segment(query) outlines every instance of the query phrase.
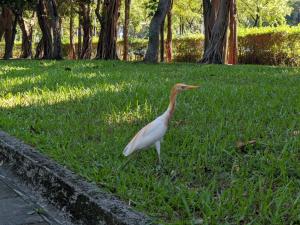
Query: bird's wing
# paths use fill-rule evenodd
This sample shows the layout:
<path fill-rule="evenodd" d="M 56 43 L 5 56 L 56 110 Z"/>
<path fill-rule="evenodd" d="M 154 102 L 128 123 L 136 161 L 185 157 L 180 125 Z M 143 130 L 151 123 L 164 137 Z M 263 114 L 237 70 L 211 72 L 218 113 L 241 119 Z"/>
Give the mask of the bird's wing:
<path fill-rule="evenodd" d="M 124 155 L 127 156 L 136 150 L 142 149 L 147 147 L 150 146 L 163 137 L 167 129 L 167 127 L 163 120 L 159 117 L 141 129 L 133 138 L 128 144 L 125 148 L 123 152 Z"/>

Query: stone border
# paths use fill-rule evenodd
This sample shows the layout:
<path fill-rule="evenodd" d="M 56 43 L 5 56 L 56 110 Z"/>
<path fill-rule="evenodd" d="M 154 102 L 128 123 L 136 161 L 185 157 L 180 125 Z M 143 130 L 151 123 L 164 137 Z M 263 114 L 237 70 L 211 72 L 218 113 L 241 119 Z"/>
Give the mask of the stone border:
<path fill-rule="evenodd" d="M 14 174 L 34 190 L 38 192 L 52 204 L 63 211 L 70 216 L 72 221 L 77 224 L 94 225 L 106 224 L 127 225 L 140 225 L 153 224 L 150 218 L 145 215 L 134 210 L 111 194 L 107 193 L 99 188 L 95 185 L 87 182 L 84 179 L 37 152 L 35 149 L 2 131 L 0 131 L 0 162 L 7 164 Z"/>

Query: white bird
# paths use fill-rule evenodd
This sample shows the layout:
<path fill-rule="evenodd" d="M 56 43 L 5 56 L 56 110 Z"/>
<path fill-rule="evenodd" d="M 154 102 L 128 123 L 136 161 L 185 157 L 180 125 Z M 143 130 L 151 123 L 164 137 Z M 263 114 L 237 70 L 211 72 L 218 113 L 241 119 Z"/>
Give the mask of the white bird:
<path fill-rule="evenodd" d="M 155 145 L 157 151 L 159 162 L 161 162 L 160 151 L 160 145 L 161 141 L 167 130 L 168 124 L 174 112 L 176 103 L 176 98 L 177 94 L 183 91 L 188 90 L 195 89 L 200 86 L 195 86 L 178 83 L 179 84 L 175 84 L 171 90 L 170 98 L 170 102 L 168 107 L 166 111 L 161 115 L 140 130 L 132 139 L 127 145 L 124 150 L 123 153 L 124 156 L 128 156 L 134 152 L 144 149 L 153 145 Z"/>

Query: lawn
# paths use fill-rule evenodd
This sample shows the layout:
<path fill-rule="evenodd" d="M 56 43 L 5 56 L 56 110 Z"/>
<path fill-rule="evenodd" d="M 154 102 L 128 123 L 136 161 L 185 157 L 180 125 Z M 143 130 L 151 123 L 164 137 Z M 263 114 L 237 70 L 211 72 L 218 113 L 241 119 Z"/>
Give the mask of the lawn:
<path fill-rule="evenodd" d="M 291 224 L 300 222 L 300 68 L 260 66 L 219 66 L 188 64 L 174 64 L 150 65 L 109 61 L 13 61 L 0 61 L 0 128 L 36 147 L 41 152 L 110 192 L 118 196 L 136 209 L 144 212 L 154 218 L 156 222 L 167 224 L 196 224 L 201 222 L 208 224 Z M 177 110 L 162 144 L 162 166 L 158 166 L 156 151 L 152 148 L 139 154 L 123 168 L 120 167 L 128 160 L 122 154 L 123 149 L 137 131 L 160 114 L 167 108 L 170 88 L 178 82 L 196 85 L 202 85 L 200 89 L 181 93 L 177 100 Z M 236 148 L 236 142 L 256 139 L 256 144 L 242 149 Z"/>

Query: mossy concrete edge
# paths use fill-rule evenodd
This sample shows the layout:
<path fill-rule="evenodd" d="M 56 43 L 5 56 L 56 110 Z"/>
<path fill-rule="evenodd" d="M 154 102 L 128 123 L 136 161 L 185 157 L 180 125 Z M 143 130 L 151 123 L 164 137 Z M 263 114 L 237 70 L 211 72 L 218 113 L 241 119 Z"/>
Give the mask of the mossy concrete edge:
<path fill-rule="evenodd" d="M 151 218 L 133 209 L 113 195 L 102 190 L 94 184 L 88 182 L 79 176 L 50 159 L 40 153 L 32 147 L 0 130 L 0 161 L 10 168 L 10 170 L 32 189 L 39 192 L 44 198 L 56 207 L 68 214 L 73 222 L 78 224 L 95 225 L 105 224 L 124 225 L 140 225 L 153 224 Z"/>

